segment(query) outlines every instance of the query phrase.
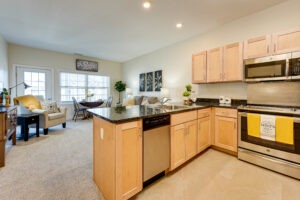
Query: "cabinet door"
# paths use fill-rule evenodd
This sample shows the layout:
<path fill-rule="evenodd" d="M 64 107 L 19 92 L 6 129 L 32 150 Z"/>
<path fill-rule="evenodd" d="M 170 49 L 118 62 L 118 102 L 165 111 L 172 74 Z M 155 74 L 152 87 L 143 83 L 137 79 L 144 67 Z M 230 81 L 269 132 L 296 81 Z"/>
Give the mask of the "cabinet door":
<path fill-rule="evenodd" d="M 206 81 L 206 63 L 207 65 L 206 58 L 207 54 L 205 50 L 204 52 L 199 53 L 192 56 L 192 82 L 195 83 L 205 83 Z"/>
<path fill-rule="evenodd" d="M 244 44 L 244 59 L 246 59 L 260 57 L 266 56 L 272 54 L 271 43 L 271 36 L 269 35 L 265 35 L 267 36 L 263 36 L 250 39 L 245 41 Z"/>
<path fill-rule="evenodd" d="M 203 117 L 205 118 L 198 119 L 198 135 L 197 140 L 198 138 L 197 145 L 197 152 L 199 153 L 207 148 L 211 145 L 211 128 L 210 130 L 211 122 L 210 117 Z"/>
<path fill-rule="evenodd" d="M 180 124 L 171 127 L 171 170 L 172 170 L 184 163 L 186 159 L 185 154 L 185 137 L 186 131 L 185 126 L 184 124 Z"/>
<path fill-rule="evenodd" d="M 242 50 L 243 46 L 242 43 L 233 43 L 235 44 L 226 45 L 224 48 L 224 62 L 223 69 L 224 73 L 223 76 L 223 81 L 242 81 L 243 79 L 243 63 Z"/>
<path fill-rule="evenodd" d="M 114 125 L 106 121 L 94 116 L 93 119 L 93 176 L 94 180 L 98 186 L 105 199 L 116 199 L 115 192 L 115 166 L 116 168 L 115 161 L 115 138 Z"/>
<path fill-rule="evenodd" d="M 300 29 L 294 29 L 296 30 L 292 30 L 274 34 L 273 37 L 274 48 L 274 52 L 278 54 L 278 53 L 282 53 L 296 51 L 300 50 Z"/>
<path fill-rule="evenodd" d="M 207 82 L 218 82 L 222 81 L 222 48 L 214 48 L 216 49 L 212 49 L 207 52 Z"/>
<path fill-rule="evenodd" d="M 125 123 L 116 126 L 116 178 L 116 199 L 128 199 L 136 194 L 142 190 L 142 136 L 141 121 L 135 121 L 133 122 Z"/>
<path fill-rule="evenodd" d="M 185 143 L 186 160 L 190 159 L 191 158 L 197 154 L 197 120 L 193 120 L 193 121 L 185 123 L 186 132 Z"/>
<path fill-rule="evenodd" d="M 237 152 L 237 120 L 238 119 L 225 117 L 215 116 L 215 145 L 222 148 L 235 152 Z"/>

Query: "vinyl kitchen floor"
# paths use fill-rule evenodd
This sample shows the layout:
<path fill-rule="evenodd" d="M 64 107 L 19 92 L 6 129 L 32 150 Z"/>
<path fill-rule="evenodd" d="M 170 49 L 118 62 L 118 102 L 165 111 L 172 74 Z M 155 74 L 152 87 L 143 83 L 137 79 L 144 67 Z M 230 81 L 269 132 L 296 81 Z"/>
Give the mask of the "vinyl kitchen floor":
<path fill-rule="evenodd" d="M 251 200 L 300 200 L 300 181 L 239 160 L 235 157 L 210 149 L 174 173 L 164 178 L 145 189 L 142 192 L 131 199 L 138 200 L 164 200 L 168 199 L 177 200 Z"/>

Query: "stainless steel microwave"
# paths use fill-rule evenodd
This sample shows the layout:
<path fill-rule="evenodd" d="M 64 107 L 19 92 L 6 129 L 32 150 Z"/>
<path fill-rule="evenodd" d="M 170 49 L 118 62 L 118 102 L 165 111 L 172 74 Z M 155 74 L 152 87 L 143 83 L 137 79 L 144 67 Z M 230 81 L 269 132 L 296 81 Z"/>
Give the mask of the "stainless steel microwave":
<path fill-rule="evenodd" d="M 283 54 L 252 59 L 248 59 L 244 61 L 245 79 L 246 82 L 272 81 L 287 80 L 300 80 L 300 52 L 289 53 Z"/>

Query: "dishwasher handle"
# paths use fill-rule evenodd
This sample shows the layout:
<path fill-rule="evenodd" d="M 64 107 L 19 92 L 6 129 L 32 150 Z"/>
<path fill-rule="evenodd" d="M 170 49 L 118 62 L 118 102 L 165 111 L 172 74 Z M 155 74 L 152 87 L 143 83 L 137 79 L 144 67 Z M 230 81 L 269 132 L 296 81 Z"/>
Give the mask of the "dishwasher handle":
<path fill-rule="evenodd" d="M 159 115 L 161 116 L 157 116 L 146 118 L 143 119 L 143 131 L 144 131 L 156 128 L 161 126 L 170 125 L 170 115 Z"/>

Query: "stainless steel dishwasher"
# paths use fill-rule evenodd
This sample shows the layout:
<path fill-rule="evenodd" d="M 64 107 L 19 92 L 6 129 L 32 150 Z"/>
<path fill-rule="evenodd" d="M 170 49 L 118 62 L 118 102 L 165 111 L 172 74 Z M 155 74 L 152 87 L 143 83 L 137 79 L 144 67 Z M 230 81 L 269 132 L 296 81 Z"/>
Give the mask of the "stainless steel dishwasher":
<path fill-rule="evenodd" d="M 157 116 L 143 119 L 143 182 L 144 187 L 148 185 L 156 180 L 161 177 L 165 175 L 165 170 L 169 169 L 170 163 L 170 115 L 163 115 L 161 116 Z"/>

